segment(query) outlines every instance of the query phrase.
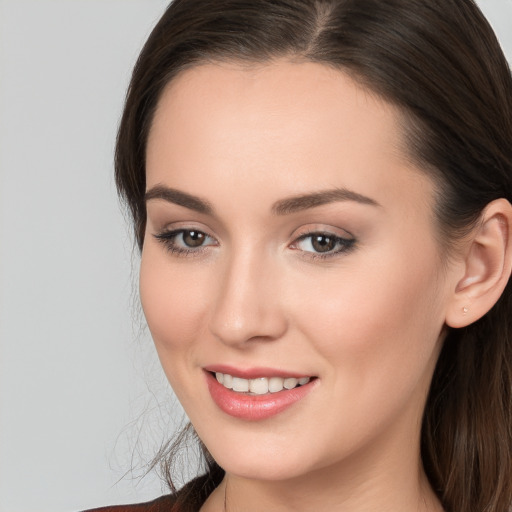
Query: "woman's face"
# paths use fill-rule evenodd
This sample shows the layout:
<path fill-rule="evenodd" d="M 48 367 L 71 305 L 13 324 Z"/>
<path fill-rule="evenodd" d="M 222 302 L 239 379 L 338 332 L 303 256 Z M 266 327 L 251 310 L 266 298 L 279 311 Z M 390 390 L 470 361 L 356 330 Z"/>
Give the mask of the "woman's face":
<path fill-rule="evenodd" d="M 164 371 L 199 435 L 216 460 L 230 473 L 251 478 L 288 479 L 326 468 L 351 468 L 366 461 L 377 467 L 385 459 L 387 465 L 416 451 L 425 398 L 439 351 L 446 308 L 455 283 L 450 270 L 441 265 L 442 255 L 435 238 L 433 182 L 409 162 L 402 148 L 398 113 L 394 108 L 356 85 L 347 75 L 320 64 L 279 61 L 266 65 L 207 64 L 185 71 L 167 87 L 158 106 L 147 147 L 147 221 L 140 276 L 142 304 Z"/>

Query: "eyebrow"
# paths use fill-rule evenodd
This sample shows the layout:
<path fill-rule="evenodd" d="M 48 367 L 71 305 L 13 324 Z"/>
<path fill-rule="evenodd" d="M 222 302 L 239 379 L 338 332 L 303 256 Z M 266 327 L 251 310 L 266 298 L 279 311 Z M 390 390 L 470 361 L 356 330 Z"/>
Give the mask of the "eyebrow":
<path fill-rule="evenodd" d="M 161 199 L 174 204 L 185 207 L 191 210 L 207 215 L 213 215 L 214 210 L 209 202 L 196 196 L 162 185 L 157 185 L 145 193 L 145 201 L 156 199 Z"/>
<path fill-rule="evenodd" d="M 381 206 L 378 202 L 368 197 L 344 188 L 337 188 L 288 198 L 275 202 L 272 207 L 272 213 L 279 216 L 293 213 L 335 202 L 352 201 L 362 204 L 379 207 Z M 188 208 L 202 214 L 209 215 L 214 215 L 214 208 L 208 201 L 199 197 L 160 184 L 153 187 L 145 193 L 145 202 L 155 199 L 161 199 L 174 204 Z"/>
<path fill-rule="evenodd" d="M 285 215 L 312 208 L 335 202 L 352 201 L 362 204 L 380 207 L 381 205 L 373 199 L 344 188 L 334 188 L 336 189 L 327 190 L 309 194 L 297 196 L 278 201 L 273 205 L 272 210 L 275 215 Z"/>

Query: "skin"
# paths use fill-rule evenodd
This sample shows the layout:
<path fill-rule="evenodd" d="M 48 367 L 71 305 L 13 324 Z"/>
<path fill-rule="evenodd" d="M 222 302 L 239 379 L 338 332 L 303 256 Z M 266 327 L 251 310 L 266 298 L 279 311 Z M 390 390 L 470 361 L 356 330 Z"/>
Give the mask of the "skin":
<path fill-rule="evenodd" d="M 436 237 L 433 182 L 410 162 L 402 145 L 399 111 L 357 85 L 346 74 L 318 64 L 280 60 L 265 65 L 207 64 L 184 71 L 165 90 L 156 113 L 147 146 L 147 191 L 161 185 L 193 195 L 208 203 L 213 211 L 203 212 L 156 197 L 147 201 L 148 219 L 140 272 L 140 290 L 143 307 L 165 374 L 202 440 L 226 473 L 224 481 L 203 506 L 202 511 L 222 511 L 226 497 L 227 510 L 260 511 L 442 511 L 426 479 L 420 460 L 419 440 L 422 411 L 443 337 L 446 316 L 462 276 L 461 265 L 447 265 Z M 270 367 L 317 377 L 313 390 L 303 399 L 274 417 L 254 422 L 234 418 L 221 411 L 213 401 L 206 386 L 203 367 L 225 363 L 237 368 Z M 290 197 L 343 188 L 369 198 L 375 205 L 352 200 L 338 200 L 283 214 L 273 212 L 274 204 Z M 355 240 L 350 249 L 320 258 L 304 234 L 320 232 Z M 167 245 L 154 236 L 177 229 L 197 230 L 207 234 L 204 245 L 187 253 L 170 251 L 187 247 L 178 235 Z"/>

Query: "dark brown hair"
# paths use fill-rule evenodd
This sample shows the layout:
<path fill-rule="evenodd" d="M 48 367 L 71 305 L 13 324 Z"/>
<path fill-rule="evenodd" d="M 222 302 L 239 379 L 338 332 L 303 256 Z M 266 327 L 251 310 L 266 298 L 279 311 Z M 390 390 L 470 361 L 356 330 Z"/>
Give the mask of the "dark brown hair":
<path fill-rule="evenodd" d="M 435 179 L 439 190 L 436 209 L 440 238 L 447 248 L 477 221 L 485 205 L 501 196 L 512 202 L 512 80 L 510 69 L 492 30 L 473 0 L 174 0 L 156 26 L 143 49 L 134 70 L 120 126 L 116 151 L 116 179 L 120 196 L 126 201 L 133 219 L 137 244 L 142 248 L 145 226 L 145 149 L 153 116 L 164 87 L 182 70 L 207 61 L 265 62 L 280 56 L 322 63 L 345 71 L 365 87 L 398 107 L 403 114 L 405 136 L 410 157 Z M 512 499 L 512 292 L 510 281 L 499 301 L 490 312 L 472 326 L 448 332 L 433 378 L 422 425 L 422 460 L 429 480 L 447 512 L 509 512 Z M 206 476 L 185 487 L 179 498 L 188 504 L 193 496 L 200 502 L 222 478 L 223 473 L 206 451 Z M 170 445 L 167 455 L 175 452 L 176 444 Z M 164 457 L 164 466 L 169 469 L 169 457 Z"/>

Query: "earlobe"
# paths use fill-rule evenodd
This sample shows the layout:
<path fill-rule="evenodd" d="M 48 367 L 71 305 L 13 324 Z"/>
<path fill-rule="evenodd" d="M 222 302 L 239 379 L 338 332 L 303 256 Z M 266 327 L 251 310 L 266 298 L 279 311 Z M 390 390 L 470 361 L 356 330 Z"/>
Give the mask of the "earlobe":
<path fill-rule="evenodd" d="M 494 305 L 501 295 L 511 275 L 512 263 L 512 206 L 506 199 L 499 199 L 489 203 L 482 213 L 479 223 L 472 234 L 464 254 L 464 273 L 462 278 L 458 280 L 447 311 L 446 324 L 451 327 L 458 328 L 467 326 L 484 316 Z"/>

